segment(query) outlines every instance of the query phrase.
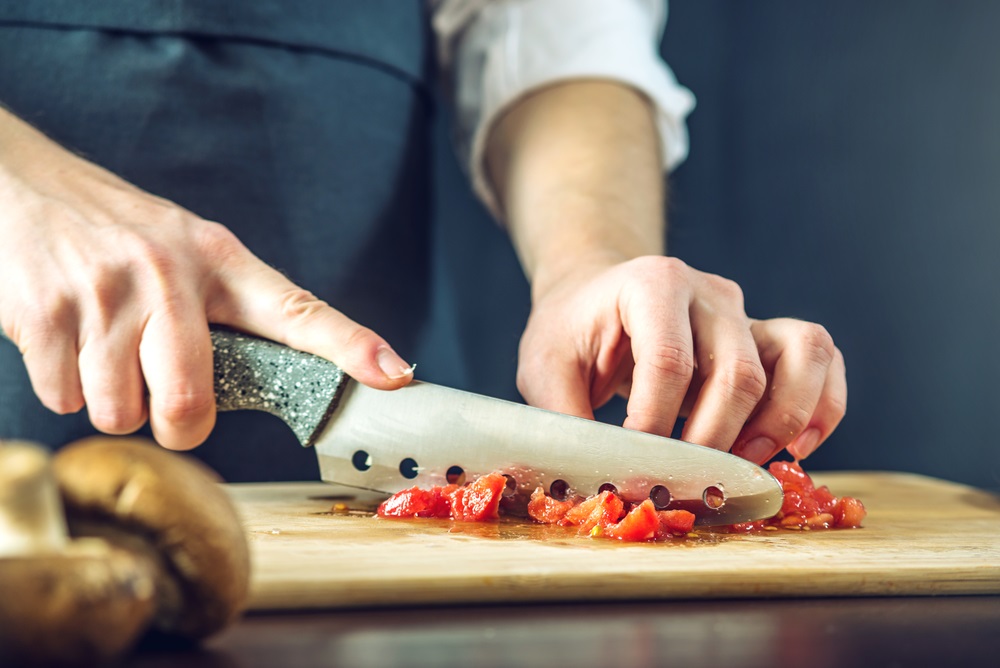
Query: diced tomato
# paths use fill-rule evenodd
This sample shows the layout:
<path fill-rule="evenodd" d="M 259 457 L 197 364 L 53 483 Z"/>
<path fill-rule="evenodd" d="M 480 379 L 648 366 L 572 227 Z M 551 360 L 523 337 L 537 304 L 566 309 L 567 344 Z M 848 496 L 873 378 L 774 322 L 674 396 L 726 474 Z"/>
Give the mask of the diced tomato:
<path fill-rule="evenodd" d="M 784 496 L 781 509 L 775 516 L 767 520 L 739 524 L 730 526 L 730 531 L 753 531 L 768 526 L 795 528 L 822 529 L 859 527 L 867 512 L 859 500 L 847 497 L 838 500 L 826 486 L 816 487 L 810 477 L 797 462 L 771 462 L 769 470 L 782 485 Z"/>
<path fill-rule="evenodd" d="M 858 528 L 865 517 L 867 512 L 860 500 L 852 497 L 843 497 L 837 503 L 832 516 L 834 521 L 834 525 L 839 528 Z"/>
<path fill-rule="evenodd" d="M 607 526 L 602 529 L 601 534 L 609 538 L 625 541 L 642 541 L 654 539 L 660 523 L 655 507 L 651 501 L 647 499 L 633 509 L 619 522 Z"/>
<path fill-rule="evenodd" d="M 502 474 L 495 472 L 479 478 L 470 484 L 462 487 L 456 487 L 448 494 L 451 504 L 451 514 L 454 519 L 466 521 L 483 521 L 499 518 L 499 505 L 506 483 L 506 479 Z"/>
<path fill-rule="evenodd" d="M 686 510 L 657 511 L 650 499 L 638 504 L 626 503 L 612 491 L 605 491 L 585 499 L 557 500 L 548 495 L 541 486 L 534 490 L 527 505 L 528 515 L 538 522 L 576 527 L 579 533 L 625 541 L 666 540 L 691 533 L 696 517 Z M 836 498 L 826 486 L 815 487 L 810 476 L 795 462 L 774 462 L 768 469 L 782 485 L 784 496 L 781 510 L 769 519 L 730 525 L 730 532 L 753 532 L 775 527 L 817 529 L 860 527 L 867 513 L 861 501 L 850 497 Z M 497 519 L 507 477 L 495 471 L 464 486 L 450 485 L 424 490 L 414 487 L 397 493 L 378 507 L 380 517 L 434 517 L 477 522 Z"/>
<path fill-rule="evenodd" d="M 568 511 L 559 524 L 578 526 L 579 533 L 588 534 L 596 527 L 602 528 L 618 522 L 624 511 L 624 507 L 620 497 L 609 491 L 605 491 L 587 499 Z"/>
<path fill-rule="evenodd" d="M 448 498 L 442 494 L 440 488 L 433 488 L 429 490 L 423 490 L 417 487 L 413 487 L 397 493 L 379 505 L 377 514 L 382 517 L 429 517 L 446 518 L 450 516 L 450 504 Z"/>
<path fill-rule="evenodd" d="M 838 499 L 833 495 L 827 486 L 822 486 L 815 489 L 812 497 L 817 501 L 819 513 L 828 514 L 832 513 Z"/>
<path fill-rule="evenodd" d="M 808 474 L 807 475 L 800 465 L 794 462 L 784 461 L 775 461 L 770 464 L 768 471 L 784 486 L 788 485 L 799 488 L 804 491 L 812 492 L 814 488 L 812 480 Z"/>
<path fill-rule="evenodd" d="M 543 487 L 538 487 L 533 491 L 528 504 L 528 515 L 533 519 L 541 523 L 556 523 L 563 519 L 569 510 L 577 504 L 572 500 L 560 501 L 544 493 Z"/>
<path fill-rule="evenodd" d="M 795 516 L 803 519 L 819 514 L 819 504 L 814 497 L 803 492 L 802 491 L 785 491 L 782 507 L 779 513 L 779 517 L 784 518 L 790 516 Z"/>
<path fill-rule="evenodd" d="M 685 510 L 666 510 L 657 512 L 661 531 L 672 534 L 686 534 L 692 531 L 696 517 L 693 513 Z"/>

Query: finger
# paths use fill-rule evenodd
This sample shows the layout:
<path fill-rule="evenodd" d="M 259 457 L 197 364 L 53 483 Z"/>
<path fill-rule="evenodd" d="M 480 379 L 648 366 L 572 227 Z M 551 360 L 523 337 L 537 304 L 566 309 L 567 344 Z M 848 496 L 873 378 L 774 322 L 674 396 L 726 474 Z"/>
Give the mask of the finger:
<path fill-rule="evenodd" d="M 43 405 L 57 414 L 65 414 L 76 413 L 84 407 L 84 397 L 81 385 L 78 364 L 78 352 L 75 338 L 65 334 L 55 334 L 48 337 L 42 345 L 26 345 L 22 347 L 22 357 L 29 375 L 33 390 Z"/>
<path fill-rule="evenodd" d="M 166 448 L 178 450 L 190 449 L 200 444 L 207 438 L 215 424 L 215 404 L 211 340 L 205 316 L 196 301 L 170 308 L 166 305 L 150 317 L 143 330 L 139 350 L 139 357 L 149 392 L 149 420 L 155 440 Z"/>
<path fill-rule="evenodd" d="M 732 313 L 722 313 L 696 302 L 692 312 L 692 323 L 698 354 L 699 375 L 704 381 L 691 409 L 682 434 L 682 439 L 724 451 L 729 450 L 766 390 L 767 381 L 747 319 L 740 308 L 733 306 Z"/>
<path fill-rule="evenodd" d="M 630 394 L 627 404 L 627 416 L 624 427 L 666 436 L 671 434 L 694 371 L 693 343 L 686 295 L 672 293 L 670 299 L 661 299 L 651 304 L 645 303 L 636 308 L 622 310 L 622 321 L 631 340 L 634 365 Z"/>
<path fill-rule="evenodd" d="M 408 383 L 413 377 L 413 368 L 398 355 L 384 339 L 369 329 L 355 322 L 253 257 L 251 262 L 245 262 L 237 275 L 227 278 L 228 303 L 221 310 L 220 318 L 212 321 L 233 326 L 237 328 L 325 358 L 337 364 L 345 373 L 366 385 L 380 389 L 395 389 Z"/>
<path fill-rule="evenodd" d="M 759 464 L 764 463 L 798 436 L 809 426 L 821 397 L 833 356 L 834 346 L 831 338 L 821 326 L 788 319 L 754 322 L 753 330 L 765 364 L 773 369 L 770 390 L 754 416 L 745 427 L 732 451 L 739 456 Z"/>
<path fill-rule="evenodd" d="M 143 425 L 146 419 L 145 387 L 139 361 L 137 335 L 128 327 L 117 327 L 98 333 L 90 333 L 80 347 L 78 362 L 81 387 L 90 420 L 97 430 L 110 434 L 127 434 L 135 431 Z"/>
<path fill-rule="evenodd" d="M 520 352 L 516 379 L 518 389 L 525 401 L 532 406 L 584 418 L 594 419 L 589 375 L 581 365 L 570 359 L 558 359 L 554 360 L 548 349 L 532 353 L 525 352 L 523 344 Z"/>
<path fill-rule="evenodd" d="M 847 393 L 846 370 L 844 359 L 840 349 L 835 349 L 834 359 L 830 366 L 821 396 L 808 427 L 787 446 L 789 453 L 797 460 L 803 460 L 811 454 L 824 442 L 840 423 L 846 413 Z"/>

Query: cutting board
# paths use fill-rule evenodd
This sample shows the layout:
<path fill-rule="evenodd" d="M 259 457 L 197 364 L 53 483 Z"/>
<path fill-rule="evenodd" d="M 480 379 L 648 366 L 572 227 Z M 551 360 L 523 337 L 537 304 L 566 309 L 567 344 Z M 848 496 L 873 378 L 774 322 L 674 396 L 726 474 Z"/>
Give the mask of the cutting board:
<path fill-rule="evenodd" d="M 817 484 L 828 484 L 834 494 L 859 497 L 870 511 L 862 529 L 822 531 L 769 531 L 745 536 L 699 531 L 695 537 L 666 543 L 628 544 L 574 535 L 570 529 L 536 525 L 525 519 L 473 525 L 441 520 L 390 520 L 374 518 L 369 510 L 354 510 L 359 502 L 332 498 L 333 488 L 321 483 L 239 484 L 227 486 L 243 517 L 250 541 L 253 564 L 252 609 L 291 609 L 482 602 L 692 598 L 962 594 L 1000 593 L 1000 497 L 965 486 L 913 474 L 840 472 L 814 475 Z"/>

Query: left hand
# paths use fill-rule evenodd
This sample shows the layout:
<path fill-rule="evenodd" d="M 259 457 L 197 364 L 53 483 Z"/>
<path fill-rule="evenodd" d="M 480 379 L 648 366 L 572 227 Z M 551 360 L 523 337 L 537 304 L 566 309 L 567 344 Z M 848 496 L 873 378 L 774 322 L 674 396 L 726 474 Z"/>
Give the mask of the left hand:
<path fill-rule="evenodd" d="M 791 319 L 754 320 L 746 315 L 740 286 L 728 279 L 695 270 L 675 258 L 647 256 L 616 264 L 585 266 L 563 275 L 535 297 L 532 312 L 520 344 L 517 384 L 526 401 L 536 406 L 592 419 L 594 410 L 618 393 L 628 398 L 626 427 L 670 437 L 678 417 L 687 417 L 682 439 L 731 452 L 761 465 L 785 447 L 797 460 L 807 457 L 834 429 L 845 414 L 847 394 L 844 358 L 823 326 Z"/>

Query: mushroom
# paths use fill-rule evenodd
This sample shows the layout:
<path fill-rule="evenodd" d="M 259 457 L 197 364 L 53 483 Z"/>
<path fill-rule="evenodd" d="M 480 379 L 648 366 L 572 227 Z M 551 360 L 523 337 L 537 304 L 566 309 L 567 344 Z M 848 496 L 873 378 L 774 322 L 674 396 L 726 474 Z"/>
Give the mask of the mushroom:
<path fill-rule="evenodd" d="M 46 664 L 94 664 L 118 655 L 132 646 L 154 615 L 154 582 L 152 572 L 133 555 L 97 539 L 70 541 L 46 450 L 32 444 L 0 441 L 0 618 L 0 655 L 17 665 Z"/>
<path fill-rule="evenodd" d="M 249 553 L 241 523 L 217 476 L 200 462 L 163 449 L 148 440 L 137 438 L 92 437 L 66 446 L 54 456 L 51 467 L 65 510 L 69 534 L 74 538 L 69 547 L 81 544 L 103 552 L 103 563 L 120 586 L 101 588 L 110 602 L 142 601 L 149 611 L 143 615 L 132 611 L 126 624 L 88 614 L 93 596 L 76 588 L 77 574 L 48 575 L 40 565 L 45 555 L 61 559 L 67 552 L 51 527 L 59 519 L 43 522 L 24 508 L 39 506 L 21 486 L 6 483 L 8 466 L 0 460 L 0 505 L 15 509 L 19 524 L 29 526 L 18 535 L 31 534 L 36 538 L 18 538 L 19 556 L 0 561 L 0 580 L 5 601 L 0 601 L 0 623 L 20 612 L 5 609 L 14 605 L 26 610 L 40 607 L 33 601 L 51 598 L 44 586 L 68 587 L 67 621 L 104 628 L 108 635 L 121 635 L 123 640 L 105 647 L 93 644 L 106 638 L 89 639 L 85 650 L 76 645 L 75 651 L 105 657 L 126 650 L 151 623 L 159 632 L 198 641 L 224 628 L 241 613 L 247 600 L 249 580 Z M 12 600 L 5 582 L 10 564 L 20 559 L 23 574 L 35 567 L 38 593 Z M 32 628 L 56 638 L 56 626 L 44 620 Z M 30 634 L 14 629 L 11 633 L 26 645 Z M 38 498 L 51 505 L 52 492 L 36 493 Z M 138 629 L 125 637 L 133 624 Z"/>

